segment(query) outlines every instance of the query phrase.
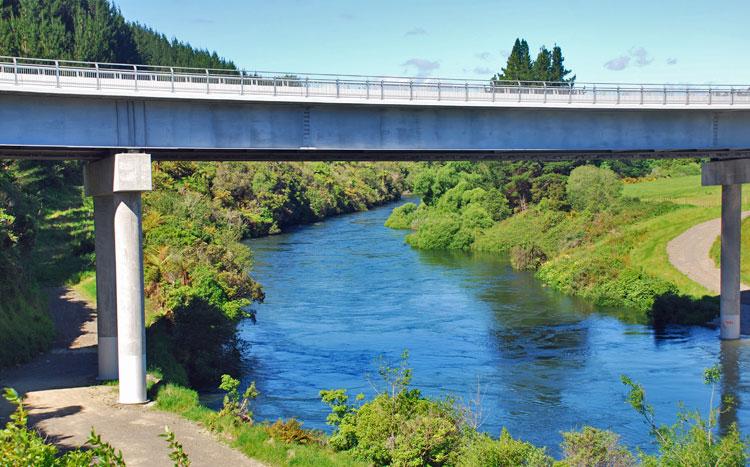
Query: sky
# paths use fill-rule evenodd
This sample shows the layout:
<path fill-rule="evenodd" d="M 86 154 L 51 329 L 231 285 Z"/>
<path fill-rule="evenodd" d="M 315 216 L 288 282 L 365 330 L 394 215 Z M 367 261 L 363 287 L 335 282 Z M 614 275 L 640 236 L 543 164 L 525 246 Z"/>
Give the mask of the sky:
<path fill-rule="evenodd" d="M 217 52 L 243 69 L 286 72 L 406 76 L 487 79 L 501 69 L 517 36 L 527 40 L 533 56 L 543 44 L 549 48 L 557 44 L 562 48 L 566 66 L 576 74 L 578 82 L 750 84 L 750 0 L 524 0 L 518 1 L 456 0 L 114 0 L 127 19 L 146 24 L 167 35 Z"/>

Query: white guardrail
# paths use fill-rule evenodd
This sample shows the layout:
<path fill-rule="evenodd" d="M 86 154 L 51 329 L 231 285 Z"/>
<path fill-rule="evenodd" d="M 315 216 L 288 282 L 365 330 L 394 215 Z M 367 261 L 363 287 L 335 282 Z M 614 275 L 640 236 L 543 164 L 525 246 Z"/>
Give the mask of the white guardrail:
<path fill-rule="evenodd" d="M 266 96 L 284 98 L 314 98 L 380 100 L 467 102 L 506 105 L 514 103 L 537 104 L 600 104 L 651 105 L 750 106 L 750 86 L 728 85 L 697 85 L 539 82 L 531 81 L 492 81 L 399 77 L 284 73 L 256 71 L 186 68 L 36 59 L 0 56 L 0 84 L 23 86 L 129 91 L 152 91 L 187 94 L 251 96 Z"/>

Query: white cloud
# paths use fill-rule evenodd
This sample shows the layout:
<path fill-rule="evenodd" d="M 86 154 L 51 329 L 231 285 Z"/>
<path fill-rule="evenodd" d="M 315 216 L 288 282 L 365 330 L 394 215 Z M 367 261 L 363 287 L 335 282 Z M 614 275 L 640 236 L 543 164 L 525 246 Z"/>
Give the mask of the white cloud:
<path fill-rule="evenodd" d="M 437 61 L 432 61 L 427 59 L 419 58 L 412 58 L 400 64 L 407 69 L 407 73 L 412 69 L 417 77 L 426 77 L 432 74 L 436 70 L 440 67 L 440 63 Z"/>
<path fill-rule="evenodd" d="M 641 67 L 646 66 L 652 63 L 654 59 L 650 57 L 648 52 L 645 48 L 641 47 L 632 47 L 629 52 L 630 56 L 634 58 L 634 65 Z"/>
<path fill-rule="evenodd" d="M 668 58 L 667 57 L 666 64 L 671 66 L 672 65 L 676 65 L 677 63 L 677 59 L 672 57 Z"/>
<path fill-rule="evenodd" d="M 610 60 L 604 64 L 604 67 L 610 70 L 615 71 L 619 71 L 623 70 L 628 67 L 630 61 L 630 57 L 625 55 L 620 56 Z"/>

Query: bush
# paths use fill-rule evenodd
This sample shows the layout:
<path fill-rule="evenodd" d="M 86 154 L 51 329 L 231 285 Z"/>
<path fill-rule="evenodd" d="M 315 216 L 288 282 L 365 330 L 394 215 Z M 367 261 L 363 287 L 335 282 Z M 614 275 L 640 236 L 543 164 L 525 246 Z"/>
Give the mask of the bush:
<path fill-rule="evenodd" d="M 573 208 L 579 210 L 588 210 L 595 212 L 605 210 L 621 197 L 623 183 L 612 170 L 593 166 L 579 166 L 572 171 L 568 179 L 566 192 L 568 200 Z"/>
<path fill-rule="evenodd" d="M 586 426 L 579 432 L 563 432 L 563 439 L 562 448 L 564 455 L 564 464 L 569 466 L 594 467 L 608 467 L 612 466 L 625 467 L 635 465 L 635 460 L 632 454 L 624 447 L 619 444 L 619 436 L 615 433 Z"/>
<path fill-rule="evenodd" d="M 385 226 L 394 229 L 408 229 L 412 228 L 412 224 L 414 221 L 416 212 L 418 208 L 416 204 L 411 202 L 408 202 L 398 207 L 394 208 L 391 214 L 385 222 Z"/>
<path fill-rule="evenodd" d="M 544 467 L 553 465 L 553 459 L 547 455 L 544 448 L 537 447 L 530 443 L 513 439 L 506 429 L 502 429 L 499 439 L 495 440 L 485 434 L 475 434 L 460 452 L 458 465 L 469 467 L 479 466 L 488 467 L 500 467 L 523 466 Z"/>
<path fill-rule="evenodd" d="M 418 389 L 409 389 L 411 370 L 406 367 L 407 354 L 403 354 L 400 367 L 393 368 L 381 364 L 379 372 L 386 386 L 374 399 L 357 407 L 349 405 L 345 390 L 321 391 L 322 400 L 333 409 L 328 421 L 335 429 L 330 442 L 331 446 L 338 450 L 349 450 L 358 458 L 372 462 L 377 465 L 441 465 L 453 460 L 460 447 L 463 425 L 459 412 L 449 400 L 436 401 L 423 397 Z"/>
<path fill-rule="evenodd" d="M 513 267 L 518 270 L 537 270 L 547 260 L 547 256 L 541 248 L 531 242 L 525 242 L 519 245 L 514 245 L 510 250 L 510 262 Z"/>
<path fill-rule="evenodd" d="M 302 423 L 294 418 L 292 418 L 285 421 L 281 419 L 278 420 L 266 428 L 267 432 L 273 439 L 287 443 L 292 443 L 305 445 L 317 444 L 322 446 L 325 442 L 325 438 L 323 434 L 319 432 L 302 429 Z"/>

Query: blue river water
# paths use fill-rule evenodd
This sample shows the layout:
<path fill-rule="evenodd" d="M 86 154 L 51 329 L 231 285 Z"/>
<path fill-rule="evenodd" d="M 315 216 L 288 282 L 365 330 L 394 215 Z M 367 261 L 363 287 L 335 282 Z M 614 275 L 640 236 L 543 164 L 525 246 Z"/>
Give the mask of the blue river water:
<path fill-rule="evenodd" d="M 431 396 L 453 396 L 479 414 L 481 429 L 496 436 L 504 425 L 512 435 L 559 452 L 560 433 L 586 424 L 617 431 L 628 446 L 654 449 L 649 433 L 639 416 L 625 403 L 621 373 L 643 384 L 660 422 L 674 422 L 680 400 L 689 408 L 707 412 L 711 390 L 701 382 L 704 368 L 720 363 L 725 375 L 719 393 L 736 397 L 738 408 L 721 416 L 722 427 L 737 420 L 744 432 L 748 432 L 748 409 L 742 402 L 750 399 L 748 382 L 740 377 L 748 371 L 750 345 L 749 341 L 721 342 L 716 330 L 699 327 L 674 327 L 658 332 L 646 325 L 629 323 L 626 310 L 599 309 L 586 302 L 552 291 L 528 273 L 514 271 L 505 259 L 490 255 L 447 252 L 426 252 L 413 249 L 403 241 L 407 232 L 388 229 L 383 224 L 395 204 L 365 212 L 342 216 L 279 235 L 249 241 L 255 260 L 253 276 L 265 287 L 266 302 L 256 306 L 257 322 L 241 324 L 241 335 L 249 344 L 244 382 L 255 381 L 262 394 L 253 408 L 257 419 L 297 418 L 308 428 L 326 429 L 327 410 L 317 395 L 321 389 L 346 388 L 352 395 L 362 392 L 370 397 L 380 386 L 377 374 L 378 357 L 395 362 L 404 349 L 410 351 L 409 363 L 414 372 L 413 385 Z"/>

